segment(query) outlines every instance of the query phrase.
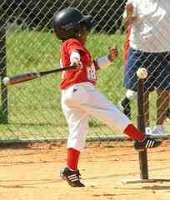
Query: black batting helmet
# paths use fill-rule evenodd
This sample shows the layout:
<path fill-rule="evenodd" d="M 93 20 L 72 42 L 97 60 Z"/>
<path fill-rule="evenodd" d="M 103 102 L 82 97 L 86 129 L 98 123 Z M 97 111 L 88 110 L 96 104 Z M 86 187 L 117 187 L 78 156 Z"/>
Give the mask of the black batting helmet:
<path fill-rule="evenodd" d="M 71 7 L 67 8 L 55 13 L 54 16 L 53 21 L 53 25 L 55 33 L 58 38 L 58 39 L 63 40 L 68 39 L 72 37 L 74 38 L 77 37 L 82 30 L 86 31 L 91 29 L 92 28 L 92 24 L 91 21 L 92 17 L 89 15 L 84 15 L 76 8 Z"/>

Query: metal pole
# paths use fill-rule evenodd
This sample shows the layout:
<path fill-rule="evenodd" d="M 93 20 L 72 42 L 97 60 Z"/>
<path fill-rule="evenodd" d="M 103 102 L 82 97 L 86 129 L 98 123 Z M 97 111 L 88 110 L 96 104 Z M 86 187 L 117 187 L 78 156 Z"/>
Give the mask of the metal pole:
<path fill-rule="evenodd" d="M 144 92 L 143 79 L 138 79 L 138 91 L 137 100 L 138 112 L 138 116 L 137 120 L 138 128 L 141 132 L 145 133 L 145 127 L 144 110 Z M 139 158 L 140 174 L 140 178 L 143 179 L 147 179 L 149 178 L 148 171 L 148 165 L 147 150 L 143 150 L 145 151 L 140 151 L 139 154 Z"/>
<path fill-rule="evenodd" d="M 5 77 L 7 73 L 6 60 L 6 22 L 5 18 L 3 14 L 3 10 L 0 6 L 0 72 L 1 80 Z M 7 99 L 8 94 L 7 87 L 1 82 L 1 112 L 0 123 L 7 123 L 8 121 L 8 97 Z"/>

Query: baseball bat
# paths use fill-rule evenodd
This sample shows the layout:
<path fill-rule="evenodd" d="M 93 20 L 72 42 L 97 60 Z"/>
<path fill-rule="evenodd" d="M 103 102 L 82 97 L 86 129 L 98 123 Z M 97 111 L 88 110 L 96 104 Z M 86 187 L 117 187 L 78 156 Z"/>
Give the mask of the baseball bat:
<path fill-rule="evenodd" d="M 43 76 L 51 74 L 60 72 L 70 70 L 75 69 L 78 67 L 76 66 L 67 66 L 69 67 L 65 67 L 51 70 L 42 71 L 38 72 L 29 72 L 9 77 L 5 77 L 3 80 L 3 84 L 6 85 L 12 85 L 28 81 L 39 78 Z"/>

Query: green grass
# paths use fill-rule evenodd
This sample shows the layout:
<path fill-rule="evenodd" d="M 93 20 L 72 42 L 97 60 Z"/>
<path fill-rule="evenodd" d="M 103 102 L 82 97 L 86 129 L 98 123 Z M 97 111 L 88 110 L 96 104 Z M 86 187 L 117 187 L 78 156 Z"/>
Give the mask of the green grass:
<path fill-rule="evenodd" d="M 43 78 L 8 87 L 9 119 L 9 124 L 0 124 L 0 132 L 1 139 L 5 139 L 9 140 L 14 139 L 28 139 L 33 138 L 37 139 L 56 138 L 63 138 L 68 134 L 67 125 L 60 107 L 60 92 L 59 87 L 60 75 L 51 75 Z M 51 69 L 59 67 L 59 60 L 60 56 L 59 49 L 60 44 L 59 42 L 52 33 L 44 32 L 14 30 L 16 31 L 8 31 L 7 36 L 7 62 L 8 74 L 9 76 L 29 71 L 37 71 Z M 119 49 L 119 59 L 110 65 L 109 68 L 99 72 L 98 77 L 98 82 L 97 87 L 115 104 L 124 96 L 125 90 L 123 86 L 122 49 L 124 36 L 118 33 L 114 35 L 96 34 L 90 35 L 87 43 L 87 47 L 91 52 L 93 57 L 96 58 L 106 54 L 109 46 L 113 45 L 117 45 Z M 105 136 L 115 134 L 121 134 L 119 133 L 114 133 L 109 129 L 98 121 L 93 119 L 90 120 L 91 128 L 89 136 Z M 133 101 L 133 121 L 136 122 L 136 103 Z M 155 121 L 155 114 L 152 114 L 151 119 Z M 151 112 L 155 113 L 154 105 Z"/>

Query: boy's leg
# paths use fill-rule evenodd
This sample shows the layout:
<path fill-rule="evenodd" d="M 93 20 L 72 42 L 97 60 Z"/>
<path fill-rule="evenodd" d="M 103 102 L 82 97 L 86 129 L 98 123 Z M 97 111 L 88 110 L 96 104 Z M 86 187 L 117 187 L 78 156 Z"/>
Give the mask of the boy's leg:
<path fill-rule="evenodd" d="M 65 115 L 68 123 L 69 129 L 69 134 L 67 148 L 67 167 L 61 170 L 60 175 L 61 173 L 61 177 L 67 181 L 70 186 L 75 187 L 84 187 L 84 185 L 80 180 L 80 174 L 78 168 L 78 164 L 81 151 L 84 149 L 85 141 L 89 126 L 88 121 L 88 116 L 86 112 L 85 112 L 81 109 L 76 109 L 78 108 L 71 109 L 66 107 L 65 110 Z"/>
<path fill-rule="evenodd" d="M 110 128 L 118 133 L 124 133 L 134 140 L 137 140 L 138 142 L 135 148 L 139 150 L 141 149 L 148 148 L 152 148 L 156 147 L 160 145 L 160 141 L 157 141 L 146 136 L 137 129 L 135 127 L 131 122 L 128 117 L 121 112 L 118 108 L 109 101 L 108 102 L 107 98 L 94 88 L 90 88 L 89 93 L 90 91 L 89 99 L 87 103 L 81 106 L 89 114 L 97 118 L 110 127 Z M 150 145 L 147 144 L 147 141 L 149 141 Z M 87 91 L 88 93 L 88 88 Z"/>
<path fill-rule="evenodd" d="M 84 149 L 85 141 L 89 126 L 88 121 L 88 116 L 86 112 L 80 108 L 75 108 L 71 107 L 71 108 L 67 105 L 63 103 L 62 104 L 62 109 L 67 121 L 69 129 L 69 134 L 67 148 L 67 165 L 65 168 L 61 169 L 60 173 L 61 177 L 67 181 L 70 186 L 75 187 L 84 187 L 84 185 L 80 180 L 80 174 L 78 168 L 78 164 L 81 151 Z"/>

